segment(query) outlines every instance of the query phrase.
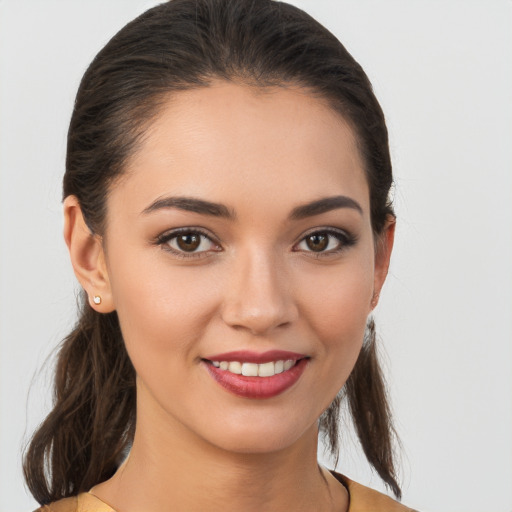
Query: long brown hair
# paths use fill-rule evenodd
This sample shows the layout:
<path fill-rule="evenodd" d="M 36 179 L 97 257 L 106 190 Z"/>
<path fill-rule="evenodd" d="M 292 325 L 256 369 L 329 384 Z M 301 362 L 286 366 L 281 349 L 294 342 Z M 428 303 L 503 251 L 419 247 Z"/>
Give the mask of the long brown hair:
<path fill-rule="evenodd" d="M 76 98 L 68 135 L 64 196 L 75 195 L 78 199 L 86 222 L 93 234 L 103 234 L 108 190 L 123 171 L 127 160 L 135 152 L 148 124 L 158 115 L 161 104 L 175 91 L 208 86 L 212 79 L 225 79 L 257 86 L 292 84 L 305 87 L 326 100 L 353 127 L 364 163 L 370 194 L 371 218 L 374 235 L 378 238 L 392 212 L 388 197 L 392 180 L 387 131 L 383 114 L 366 75 L 360 66 L 332 34 L 303 11 L 286 3 L 269 0 L 172 0 L 149 10 L 120 30 L 96 56 L 83 77 Z M 24 455 L 24 472 L 29 489 L 39 503 L 44 504 L 85 491 L 113 475 L 131 444 L 135 425 L 135 373 L 125 349 L 116 312 L 104 315 L 94 312 L 83 296 L 79 320 L 60 348 L 56 371 L 53 409 L 35 433 Z M 384 482 L 399 496 L 392 447 L 394 434 L 383 380 L 377 359 L 374 336 L 368 336 L 353 371 L 342 392 L 320 419 L 320 426 L 334 451 L 338 444 L 338 412 L 340 401 L 345 395 L 365 454 Z"/>

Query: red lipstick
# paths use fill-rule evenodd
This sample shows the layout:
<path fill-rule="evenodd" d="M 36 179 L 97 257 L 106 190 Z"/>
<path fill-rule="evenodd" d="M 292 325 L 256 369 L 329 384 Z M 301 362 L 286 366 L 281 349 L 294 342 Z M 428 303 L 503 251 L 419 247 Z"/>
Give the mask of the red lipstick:
<path fill-rule="evenodd" d="M 239 350 L 210 356 L 205 358 L 210 361 L 225 361 L 230 362 L 234 361 L 247 362 L 261 364 L 273 361 L 284 360 L 291 360 L 296 361 L 307 357 L 306 355 L 282 350 L 273 350 L 260 353 L 244 350 Z"/>
<path fill-rule="evenodd" d="M 279 395 L 291 387 L 299 380 L 307 366 L 309 358 L 305 355 L 286 351 L 273 350 L 262 353 L 258 353 L 246 351 L 237 351 L 214 355 L 202 360 L 204 365 L 212 378 L 225 389 L 238 396 L 253 399 L 266 399 Z M 278 361 L 286 361 L 290 364 L 293 360 L 293 367 L 270 376 L 247 376 L 214 366 L 211 362 L 229 362 L 252 363 L 258 365 Z"/>

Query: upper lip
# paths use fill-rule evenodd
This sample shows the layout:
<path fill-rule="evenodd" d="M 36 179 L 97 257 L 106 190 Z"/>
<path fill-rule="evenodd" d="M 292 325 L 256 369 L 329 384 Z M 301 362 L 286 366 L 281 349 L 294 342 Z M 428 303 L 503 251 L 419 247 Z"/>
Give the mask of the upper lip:
<path fill-rule="evenodd" d="M 203 359 L 211 361 L 222 361 L 233 362 L 233 361 L 254 363 L 259 364 L 282 360 L 292 360 L 296 361 L 308 357 L 304 354 L 280 350 L 272 350 L 261 353 L 244 350 L 238 350 L 209 356 Z"/>

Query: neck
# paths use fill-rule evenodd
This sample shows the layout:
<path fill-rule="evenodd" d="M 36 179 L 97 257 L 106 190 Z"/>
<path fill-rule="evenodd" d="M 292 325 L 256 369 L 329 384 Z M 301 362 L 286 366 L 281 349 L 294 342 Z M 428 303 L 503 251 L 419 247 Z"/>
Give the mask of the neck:
<path fill-rule="evenodd" d="M 321 512 L 346 510 L 348 502 L 347 491 L 328 473 L 317 465 L 317 429 L 315 424 L 294 444 L 278 451 L 259 453 L 234 453 L 219 448 L 198 437 L 177 421 L 162 427 L 162 423 L 141 414 L 139 409 L 135 437 L 129 457 L 110 480 L 94 487 L 91 492 L 114 508 L 118 512 L 169 512 L 178 510 L 220 512 L 240 511 L 251 512 L 293 510 L 299 512 L 313 511 Z"/>

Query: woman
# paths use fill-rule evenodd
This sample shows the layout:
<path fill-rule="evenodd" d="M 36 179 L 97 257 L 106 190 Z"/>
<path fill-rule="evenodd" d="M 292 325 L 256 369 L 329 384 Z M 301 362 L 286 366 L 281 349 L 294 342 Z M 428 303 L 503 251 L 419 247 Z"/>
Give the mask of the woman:
<path fill-rule="evenodd" d="M 368 461 L 399 498 L 392 450 L 392 425 L 376 354 L 373 322 L 370 317 L 386 277 L 393 241 L 395 220 L 388 198 L 392 177 L 384 118 L 364 71 L 329 32 L 296 7 L 268 0 L 173 0 L 148 11 L 121 30 L 96 57 L 81 81 L 69 130 L 64 192 L 65 238 L 76 275 L 85 293 L 79 323 L 61 347 L 57 368 L 55 407 L 34 436 L 24 459 L 28 486 L 44 511 L 281 510 L 349 511 L 368 510 L 408 510 L 393 500 L 318 466 L 316 453 L 319 428 L 336 454 L 339 401 L 346 398 Z"/>

